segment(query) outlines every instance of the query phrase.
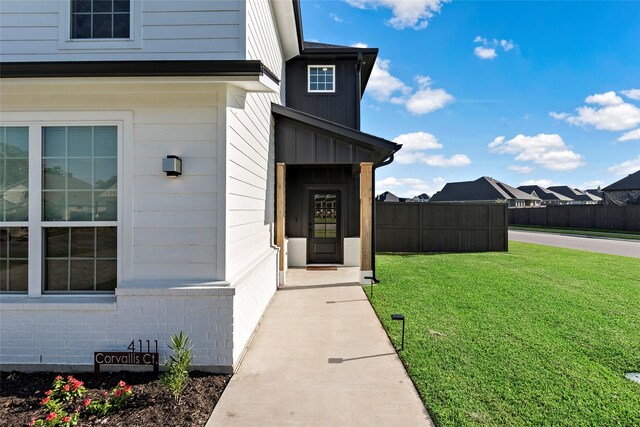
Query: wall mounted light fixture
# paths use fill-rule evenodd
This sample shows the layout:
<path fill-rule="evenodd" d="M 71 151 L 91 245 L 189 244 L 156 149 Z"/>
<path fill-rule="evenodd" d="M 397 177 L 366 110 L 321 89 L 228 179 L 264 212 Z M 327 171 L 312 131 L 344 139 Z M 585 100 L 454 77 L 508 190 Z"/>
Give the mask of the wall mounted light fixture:
<path fill-rule="evenodd" d="M 177 156 L 173 155 L 168 155 L 167 158 L 163 159 L 162 164 L 162 168 L 163 172 L 165 172 L 167 176 L 174 177 L 179 177 L 182 173 L 182 159 Z"/>

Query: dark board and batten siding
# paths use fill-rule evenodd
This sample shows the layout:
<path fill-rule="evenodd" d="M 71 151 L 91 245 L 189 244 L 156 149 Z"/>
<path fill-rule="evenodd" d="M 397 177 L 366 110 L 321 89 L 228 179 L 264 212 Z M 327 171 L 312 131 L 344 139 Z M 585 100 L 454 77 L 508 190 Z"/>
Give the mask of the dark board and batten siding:
<path fill-rule="evenodd" d="M 359 130 L 360 126 L 359 120 L 360 106 L 358 74 L 356 70 L 356 60 L 323 59 L 314 61 L 294 60 L 288 62 L 286 67 L 287 73 L 287 85 L 286 98 L 287 106 L 339 124 Z M 329 93 L 316 93 L 308 91 L 308 65 L 335 65 L 335 92 Z"/>
<path fill-rule="evenodd" d="M 544 208 L 523 208 L 509 209 L 509 225 L 526 225 L 548 227 L 573 228 L 628 231 L 640 231 L 640 206 L 610 206 L 587 205 L 583 206 L 551 206 Z"/>
<path fill-rule="evenodd" d="M 289 165 L 338 164 L 354 164 L 373 161 L 373 157 L 371 152 L 339 138 L 328 132 L 290 120 L 280 119 L 276 121 L 275 131 L 276 135 L 276 161 L 285 163 Z"/>
<path fill-rule="evenodd" d="M 473 252 L 508 251 L 507 204 L 457 203 L 407 203 L 377 202 L 376 207 L 376 250 L 383 252 Z"/>

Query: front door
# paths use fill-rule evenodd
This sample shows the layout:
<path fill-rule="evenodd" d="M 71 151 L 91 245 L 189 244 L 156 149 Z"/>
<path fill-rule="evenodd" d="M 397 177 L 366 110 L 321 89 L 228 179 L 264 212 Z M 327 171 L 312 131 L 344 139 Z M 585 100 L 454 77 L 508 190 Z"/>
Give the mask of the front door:
<path fill-rule="evenodd" d="M 341 208 L 340 191 L 336 190 L 315 190 L 309 192 L 309 230 L 307 250 L 308 263 L 317 263 L 342 264 L 342 249 Z"/>

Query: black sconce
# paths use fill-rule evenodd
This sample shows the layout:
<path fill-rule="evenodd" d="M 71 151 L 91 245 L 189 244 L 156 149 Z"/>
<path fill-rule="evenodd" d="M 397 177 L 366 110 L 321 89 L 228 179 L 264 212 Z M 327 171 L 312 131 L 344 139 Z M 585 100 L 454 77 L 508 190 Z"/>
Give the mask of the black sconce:
<path fill-rule="evenodd" d="M 177 156 L 173 155 L 168 155 L 166 159 L 163 159 L 162 164 L 162 168 L 166 175 L 172 177 L 179 177 L 182 173 L 182 159 Z"/>
<path fill-rule="evenodd" d="M 391 317 L 392 320 L 401 320 L 402 322 L 402 333 L 401 350 L 405 349 L 404 348 L 405 334 L 405 319 L 404 315 L 400 314 L 392 314 Z"/>

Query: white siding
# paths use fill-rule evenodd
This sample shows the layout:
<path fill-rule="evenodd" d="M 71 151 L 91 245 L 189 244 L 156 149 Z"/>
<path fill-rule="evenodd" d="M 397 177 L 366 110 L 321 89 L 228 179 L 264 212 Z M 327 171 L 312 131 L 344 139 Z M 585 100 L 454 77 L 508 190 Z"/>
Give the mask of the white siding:
<path fill-rule="evenodd" d="M 124 280 L 145 280 L 158 279 L 180 281 L 199 281 L 222 280 L 224 275 L 217 268 L 218 246 L 217 242 L 218 204 L 218 91 L 225 91 L 224 86 L 192 84 L 123 83 L 65 84 L 50 85 L 34 83 L 27 85 L 2 86 L 0 102 L 4 110 L 23 111 L 93 111 L 106 110 L 113 111 L 124 110 L 133 112 L 133 145 L 131 158 L 122 159 L 125 175 L 119 184 L 128 189 L 125 194 L 131 194 L 131 200 L 119 202 L 131 206 L 131 212 L 123 213 L 130 217 L 131 228 L 122 230 L 131 238 L 130 259 L 125 259 Z M 183 158 L 183 175 L 176 179 L 167 177 L 161 170 L 161 159 L 172 154 Z"/>
<path fill-rule="evenodd" d="M 240 27 L 245 6 L 243 1 L 200 0 L 182 1 L 146 0 L 142 3 L 141 34 L 142 41 L 141 48 L 119 49 L 69 49 L 60 45 L 59 27 L 61 22 L 59 1 L 49 0 L 45 1 L 23 0 L 2 0 L 0 11 L 0 61 L 62 61 L 85 60 L 163 60 L 196 59 L 227 60 L 244 59 L 244 28 Z"/>
<path fill-rule="evenodd" d="M 247 39 L 246 37 L 246 55 L 247 59 L 255 59 L 260 60 L 273 72 L 280 78 L 282 78 L 283 64 L 283 58 L 281 46 L 271 6 L 271 2 L 266 0 L 247 0 L 246 7 Z"/>

